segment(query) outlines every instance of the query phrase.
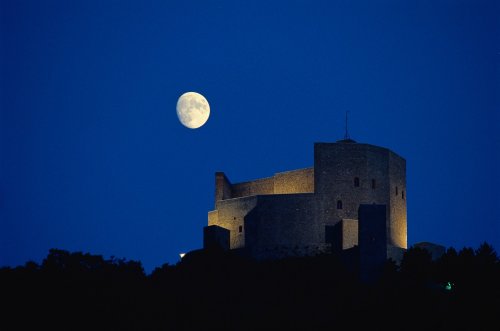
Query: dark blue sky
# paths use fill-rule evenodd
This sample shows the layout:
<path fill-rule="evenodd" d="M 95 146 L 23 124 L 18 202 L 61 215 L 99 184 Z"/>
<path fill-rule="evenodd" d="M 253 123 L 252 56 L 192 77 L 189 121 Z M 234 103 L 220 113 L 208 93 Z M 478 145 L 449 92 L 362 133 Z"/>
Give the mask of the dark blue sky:
<path fill-rule="evenodd" d="M 214 171 L 224 171 L 233 182 L 269 176 L 276 172 L 313 166 L 313 142 L 332 142 L 342 138 L 345 112 L 350 111 L 350 133 L 355 140 L 389 148 L 407 159 L 408 242 L 430 241 L 460 248 L 465 245 L 476 247 L 485 240 L 500 248 L 499 184 L 500 122 L 499 109 L 500 46 L 499 1 L 240 1 L 13 1 L 0 0 L 0 265 L 19 265 L 30 259 L 40 261 L 52 247 L 141 260 L 148 270 L 165 262 L 177 262 L 178 253 L 201 247 L 203 226 L 207 224 L 207 212 L 214 207 Z M 206 125 L 196 131 L 185 128 L 177 120 L 175 107 L 178 96 L 187 90 L 203 93 L 211 105 L 211 116 Z"/>

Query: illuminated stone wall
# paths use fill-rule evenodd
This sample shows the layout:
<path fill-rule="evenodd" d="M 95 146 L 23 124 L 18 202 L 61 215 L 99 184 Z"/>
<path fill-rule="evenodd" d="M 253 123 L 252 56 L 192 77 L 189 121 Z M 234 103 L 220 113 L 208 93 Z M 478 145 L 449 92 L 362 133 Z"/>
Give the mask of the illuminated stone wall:
<path fill-rule="evenodd" d="M 406 161 L 394 153 L 390 152 L 389 157 L 389 171 L 391 187 L 389 207 L 390 226 L 389 230 L 390 232 L 388 237 L 390 245 L 403 248 L 407 248 L 407 215 L 406 198 L 407 200 L 406 191 Z"/>
<path fill-rule="evenodd" d="M 236 199 L 222 200 L 216 202 L 216 210 L 209 212 L 209 220 L 208 225 L 216 225 L 224 228 L 230 231 L 230 248 L 233 249 L 245 247 L 245 231 L 244 218 L 255 206 L 257 202 L 257 196 L 251 196 L 253 197 L 248 197 Z M 239 230 L 241 225 L 241 231 Z"/>
<path fill-rule="evenodd" d="M 358 219 L 358 209 L 361 204 L 377 204 L 390 206 L 387 217 L 389 222 L 387 243 L 399 247 L 406 248 L 406 197 L 402 200 L 402 192 L 406 190 L 406 169 L 405 160 L 395 154 L 388 149 L 372 145 L 341 141 L 336 143 L 315 143 L 315 192 L 322 204 L 317 212 L 321 214 L 326 225 L 334 225 L 342 219 Z M 395 195 L 395 186 L 398 186 L 398 196 Z M 359 187 L 355 182 L 357 177 L 359 181 Z M 342 205 L 340 210 L 338 204 L 339 200 Z"/>
<path fill-rule="evenodd" d="M 358 245 L 358 220 L 352 219 L 344 219 L 340 222 L 342 231 L 341 232 L 342 236 L 341 245 L 341 249 L 344 250 L 349 249 L 357 245 Z"/>
<path fill-rule="evenodd" d="M 266 218 L 275 220 L 267 224 L 277 227 L 273 230 L 265 233 L 271 234 L 276 232 L 279 227 L 284 225 L 278 221 L 281 217 L 279 213 L 285 214 L 285 209 L 289 207 L 295 202 L 283 200 L 279 195 L 287 195 L 301 193 L 312 193 L 314 190 L 314 168 L 306 168 L 286 172 L 278 173 L 271 177 L 245 182 L 232 184 L 223 172 L 217 172 L 215 177 L 215 195 L 216 199 L 215 204 L 215 210 L 208 213 L 208 225 L 217 225 L 230 231 L 230 245 L 231 249 L 247 247 L 245 238 L 247 230 L 245 217 L 256 205 L 256 197 L 260 197 L 260 201 L 268 201 L 262 197 L 268 195 L 272 197 L 276 197 L 276 201 L 286 201 L 280 210 L 271 217 Z M 279 244 L 279 251 L 283 250 L 284 243 L 289 241 L 287 235 L 289 229 L 278 230 L 283 234 L 283 238 L 278 240 Z M 288 215 L 294 214 L 296 216 L 297 207 L 293 207 L 292 209 L 287 211 Z M 312 234 L 308 226 L 301 230 Z M 320 233 L 317 229 L 314 234 L 318 235 Z M 265 240 L 272 240 L 264 235 Z M 267 211 L 275 210 L 277 208 L 271 208 Z M 267 203 L 266 206 L 274 205 Z M 317 238 L 316 242 L 322 241 Z M 305 217 L 309 218 L 311 213 Z M 266 208 L 258 210 L 267 210 Z M 266 246 L 267 250 L 271 249 Z"/>
<path fill-rule="evenodd" d="M 232 196 L 232 186 L 228 179 L 223 172 L 216 172 L 215 177 L 215 202 L 219 201 L 220 200 L 230 199 Z"/>
<path fill-rule="evenodd" d="M 332 251 L 338 253 L 351 248 L 358 245 L 358 219 L 342 219 L 341 221 L 337 222 L 334 226 L 328 225 L 325 226 L 325 238 L 326 242 L 331 244 Z"/>
<path fill-rule="evenodd" d="M 274 179 L 274 194 L 285 194 L 308 193 L 314 193 L 314 168 L 310 167 L 312 168 L 308 168 L 279 173 L 275 174 Z"/>
<path fill-rule="evenodd" d="M 389 200 L 388 150 L 369 145 L 353 143 L 316 143 L 315 148 L 315 192 L 322 201 L 322 208 L 318 211 L 323 213 L 323 218 L 326 224 L 334 224 L 342 219 L 358 219 L 358 209 L 360 204 L 365 203 L 388 204 Z M 359 186 L 356 187 L 354 183 L 356 176 L 359 180 Z M 375 188 L 372 187 L 372 180 L 375 180 Z M 341 201 L 341 210 L 336 206 Z"/>
<path fill-rule="evenodd" d="M 349 140 L 332 143 L 315 143 L 314 148 L 314 167 L 278 173 L 271 177 L 246 182 L 231 184 L 223 172 L 216 173 L 215 210 L 208 213 L 208 225 L 217 225 L 230 231 L 230 248 L 246 248 L 251 255 L 257 258 L 269 258 L 294 255 L 312 255 L 330 249 L 332 242 L 327 243 L 325 229 L 334 227 L 344 218 L 345 224 L 341 224 L 340 248 L 346 250 L 357 244 L 357 233 L 358 207 L 363 204 L 370 205 L 374 204 L 387 206 L 386 246 L 406 249 L 406 161 L 386 148 L 365 144 L 359 144 Z"/>
<path fill-rule="evenodd" d="M 223 172 L 217 172 L 215 186 L 216 186 L 215 201 L 244 197 L 259 195 L 285 194 L 308 193 L 314 193 L 314 168 L 309 168 L 301 169 L 278 173 L 271 177 L 263 178 L 245 182 L 231 184 L 229 180 Z"/>
<path fill-rule="evenodd" d="M 261 195 L 274 194 L 274 180 L 273 176 L 268 178 L 258 179 L 256 180 L 234 184 L 232 186 L 232 198 L 243 197 L 257 195 Z"/>

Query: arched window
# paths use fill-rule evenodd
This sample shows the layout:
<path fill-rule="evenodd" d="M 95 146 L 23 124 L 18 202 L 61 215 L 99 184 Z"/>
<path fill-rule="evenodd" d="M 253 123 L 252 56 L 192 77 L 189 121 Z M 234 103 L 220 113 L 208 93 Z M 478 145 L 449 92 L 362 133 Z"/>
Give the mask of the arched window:
<path fill-rule="evenodd" d="M 395 190 L 395 194 L 397 197 L 398 193 L 398 188 L 396 185 Z"/>
<path fill-rule="evenodd" d="M 372 179 L 372 189 L 375 189 L 376 187 L 376 183 L 375 179 Z"/>
<path fill-rule="evenodd" d="M 355 187 L 359 187 L 360 185 L 359 177 L 355 177 L 354 180 L 354 185 Z"/>
<path fill-rule="evenodd" d="M 343 201 L 339 200 L 337 202 L 337 209 L 342 209 L 342 202 Z"/>

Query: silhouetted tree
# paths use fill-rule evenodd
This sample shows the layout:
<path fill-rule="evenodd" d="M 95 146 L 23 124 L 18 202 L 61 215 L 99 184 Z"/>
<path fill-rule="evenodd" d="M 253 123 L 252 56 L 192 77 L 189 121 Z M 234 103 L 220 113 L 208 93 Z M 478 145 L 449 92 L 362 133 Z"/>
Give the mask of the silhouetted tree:
<path fill-rule="evenodd" d="M 479 248 L 475 251 L 478 262 L 480 265 L 489 266 L 493 266 L 497 264 L 498 262 L 498 258 L 497 254 L 493 248 L 492 246 L 485 242 L 481 244 Z"/>
<path fill-rule="evenodd" d="M 371 329 L 397 330 L 401 328 L 418 330 L 435 328 L 443 330 L 470 329 L 485 329 L 496 320 L 500 295 L 498 280 L 500 276 L 498 256 L 490 245 L 484 243 L 477 249 L 464 248 L 458 253 L 451 247 L 438 261 L 433 262 L 428 251 L 411 247 L 405 255 L 400 268 L 391 260 L 386 263 L 379 281 L 372 284 L 360 283 L 351 264 L 345 264 L 344 257 L 333 255 L 259 262 L 249 260 L 232 252 L 218 251 L 193 251 L 175 265 L 164 264 L 146 276 L 140 262 L 114 258 L 104 259 L 101 255 L 52 249 L 40 265 L 30 261 L 18 268 L 0 268 L 0 292 L 6 306 L 4 323 L 15 322 L 17 330 L 29 328 L 29 319 L 14 319 L 15 314 L 25 316 L 38 323 L 37 328 L 97 329 L 155 330 L 159 329 L 192 330 L 224 329 L 231 330 L 282 329 L 359 329 L 367 326 Z M 443 285 L 449 281 L 455 285 L 447 291 Z"/>
<path fill-rule="evenodd" d="M 435 280 L 444 286 L 447 286 L 449 281 L 451 285 L 457 282 L 457 275 L 459 272 L 459 259 L 457 251 L 451 246 L 436 262 L 435 273 Z"/>
<path fill-rule="evenodd" d="M 410 247 L 405 253 L 402 260 L 400 269 L 403 277 L 407 279 L 423 283 L 429 281 L 432 275 L 432 259 L 431 255 L 427 250 L 417 247 Z"/>

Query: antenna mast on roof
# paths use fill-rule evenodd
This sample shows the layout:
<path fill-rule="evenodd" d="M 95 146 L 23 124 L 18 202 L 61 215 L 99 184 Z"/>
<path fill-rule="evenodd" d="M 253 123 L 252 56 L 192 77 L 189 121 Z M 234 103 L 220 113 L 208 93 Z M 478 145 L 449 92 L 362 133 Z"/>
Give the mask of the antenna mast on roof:
<path fill-rule="evenodd" d="M 345 124 L 345 133 L 344 140 L 350 140 L 350 137 L 348 131 L 348 111 L 346 111 Z"/>

